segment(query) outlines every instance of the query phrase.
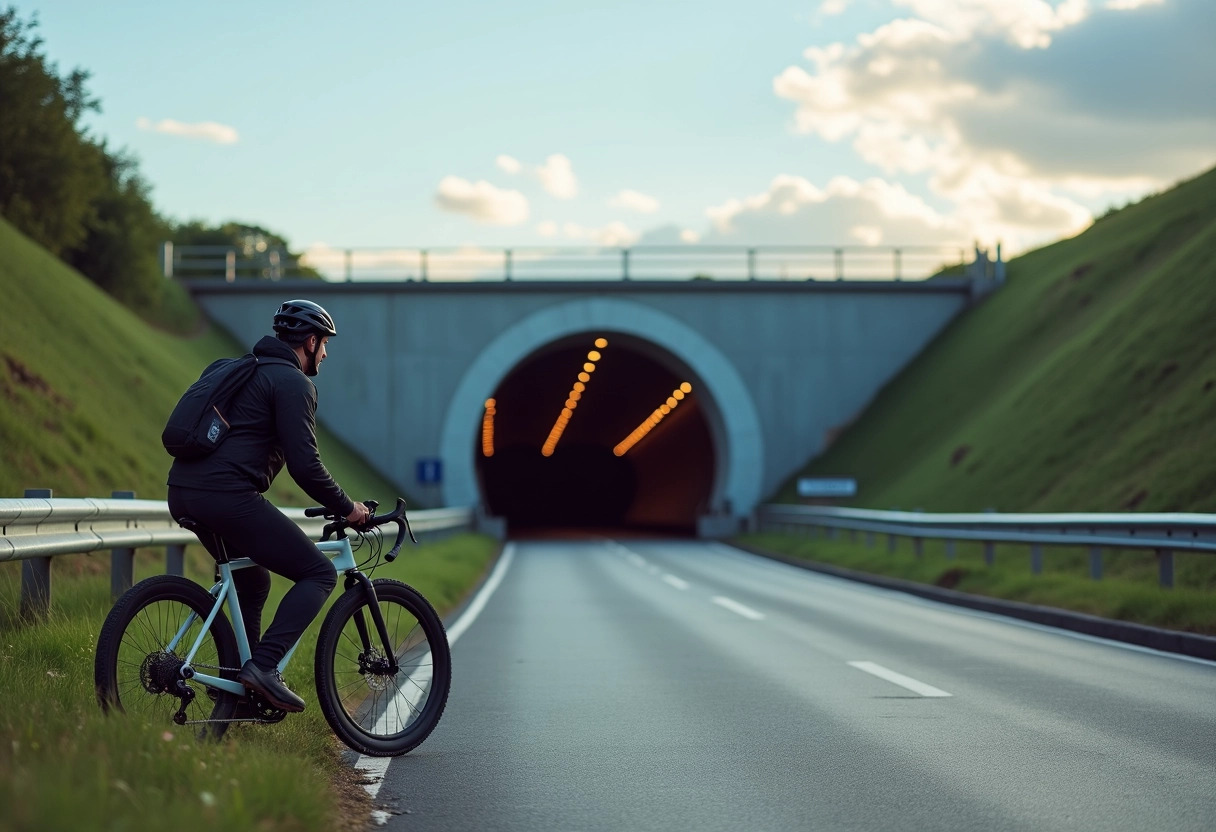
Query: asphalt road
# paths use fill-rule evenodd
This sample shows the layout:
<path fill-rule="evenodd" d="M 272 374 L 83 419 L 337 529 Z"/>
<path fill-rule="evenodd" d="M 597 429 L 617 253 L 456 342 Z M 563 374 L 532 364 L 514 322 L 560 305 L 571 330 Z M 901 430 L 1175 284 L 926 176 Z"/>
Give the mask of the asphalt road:
<path fill-rule="evenodd" d="M 391 762 L 376 799 L 391 811 L 390 830 L 1172 830 L 1216 830 L 1216 664 L 1100 641 L 811 573 L 713 543 L 621 541 L 513 543 L 502 579 L 476 615 L 455 625 L 453 689 L 441 724 L 419 750 Z"/>

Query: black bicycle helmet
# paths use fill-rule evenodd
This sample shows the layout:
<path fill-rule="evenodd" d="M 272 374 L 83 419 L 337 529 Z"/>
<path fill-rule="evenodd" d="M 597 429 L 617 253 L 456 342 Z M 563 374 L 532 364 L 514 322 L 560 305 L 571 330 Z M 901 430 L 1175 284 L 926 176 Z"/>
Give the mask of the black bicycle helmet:
<path fill-rule="evenodd" d="M 315 334 L 322 336 L 336 336 L 337 332 L 332 318 L 320 305 L 304 299 L 286 301 L 280 306 L 273 319 L 273 330 L 279 333 L 308 335 Z"/>

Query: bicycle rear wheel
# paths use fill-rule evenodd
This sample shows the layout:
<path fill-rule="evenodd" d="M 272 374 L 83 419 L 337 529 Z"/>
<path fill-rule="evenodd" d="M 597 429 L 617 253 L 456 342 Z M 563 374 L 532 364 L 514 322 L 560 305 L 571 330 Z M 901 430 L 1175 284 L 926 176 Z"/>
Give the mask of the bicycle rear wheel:
<path fill-rule="evenodd" d="M 355 586 L 342 595 L 328 613 L 320 631 L 315 662 L 316 687 L 323 714 L 337 736 L 351 748 L 369 756 L 395 756 L 407 753 L 428 737 L 442 715 L 450 687 L 451 669 L 450 652 L 443 625 L 428 601 L 413 588 L 396 580 L 380 579 L 373 581 L 395 663 L 390 660 L 379 635 L 363 587 Z"/>
<path fill-rule="evenodd" d="M 95 655 L 95 687 L 100 706 L 108 713 L 116 711 L 138 717 L 154 724 L 171 726 L 183 699 L 171 692 L 180 678 L 180 670 L 216 600 L 200 586 L 184 578 L 164 575 L 143 580 L 117 600 L 101 630 Z M 233 680 L 240 665 L 239 652 L 231 625 L 223 615 L 217 615 L 205 635 L 192 665 Z M 231 719 L 235 710 L 238 697 L 186 680 L 195 697 L 185 707 L 188 722 Z M 199 736 L 221 737 L 227 727 L 226 722 L 206 723 Z M 185 631 L 171 650 L 169 645 L 185 626 Z"/>

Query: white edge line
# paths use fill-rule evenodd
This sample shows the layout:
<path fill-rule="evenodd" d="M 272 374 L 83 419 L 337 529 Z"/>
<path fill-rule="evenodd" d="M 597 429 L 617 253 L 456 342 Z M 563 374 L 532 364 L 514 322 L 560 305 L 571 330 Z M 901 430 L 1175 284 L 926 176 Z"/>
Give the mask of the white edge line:
<path fill-rule="evenodd" d="M 681 579 L 676 576 L 669 574 L 664 574 L 661 579 L 678 590 L 687 590 L 689 586 L 688 582 Z"/>
<path fill-rule="evenodd" d="M 447 629 L 447 640 L 450 647 L 471 626 L 501 582 L 513 558 L 515 543 L 508 543 L 504 548 L 502 554 L 488 578 L 454 624 Z M 373 800 L 377 797 L 392 757 L 371 757 L 360 754 L 353 768 L 365 774 L 368 781 L 362 785 Z M 385 825 L 389 815 L 378 810 L 373 810 L 372 819 L 378 825 Z"/>
<path fill-rule="evenodd" d="M 869 661 L 848 661 L 849 665 L 857 669 L 880 678 L 926 697 L 937 698 L 951 697 L 952 694 Z"/>
<path fill-rule="evenodd" d="M 722 596 L 716 596 L 712 598 L 712 602 L 743 617 L 753 620 L 763 620 L 765 615 L 755 610 L 729 598 Z"/>

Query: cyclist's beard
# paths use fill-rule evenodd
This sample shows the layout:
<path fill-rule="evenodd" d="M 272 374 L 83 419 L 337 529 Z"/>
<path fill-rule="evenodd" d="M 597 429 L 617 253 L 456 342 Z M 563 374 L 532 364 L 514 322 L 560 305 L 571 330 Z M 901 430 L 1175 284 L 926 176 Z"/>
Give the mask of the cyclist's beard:
<path fill-rule="evenodd" d="M 303 369 L 306 376 L 313 377 L 317 376 L 319 368 L 317 360 L 320 347 L 319 341 L 316 347 L 311 353 L 306 353 L 308 360 L 307 364 Z"/>

